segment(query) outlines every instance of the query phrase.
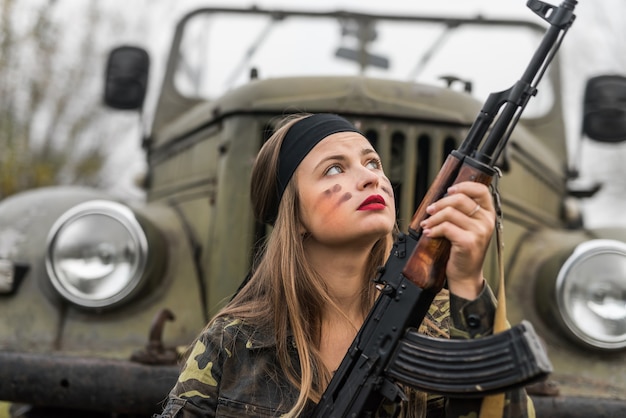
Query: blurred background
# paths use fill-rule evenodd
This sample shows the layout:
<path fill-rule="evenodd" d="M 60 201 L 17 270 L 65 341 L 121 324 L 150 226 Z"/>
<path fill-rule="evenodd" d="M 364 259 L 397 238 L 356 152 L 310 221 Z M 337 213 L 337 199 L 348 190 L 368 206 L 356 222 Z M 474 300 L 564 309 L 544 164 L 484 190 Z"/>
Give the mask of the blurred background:
<path fill-rule="evenodd" d="M 160 84 L 170 40 L 176 21 L 187 12 L 199 6 L 285 8 L 315 10 L 345 10 L 394 14 L 447 13 L 454 16 L 482 14 L 491 17 L 534 18 L 524 0 L 443 0 L 436 2 L 400 0 L 318 0 L 309 2 L 280 0 L 242 1 L 152 0 L 0 0 L 0 198 L 5 198 L 21 190 L 55 184 L 75 184 L 101 187 L 127 199 L 143 199 L 142 191 L 137 185 L 145 166 L 141 145 L 142 134 L 147 130 L 137 114 L 110 110 L 101 105 L 106 57 L 111 49 L 122 44 L 142 46 L 150 52 L 151 74 L 146 109 L 150 111 Z M 567 121 L 571 160 L 580 164 L 582 179 L 587 182 L 600 182 L 605 185 L 596 196 L 585 203 L 585 213 L 589 226 L 600 226 L 609 221 L 626 224 L 626 145 L 608 147 L 580 139 L 579 119 L 585 78 L 599 74 L 626 74 L 626 2 L 622 0 L 581 0 L 577 7 L 577 18 L 560 51 L 565 60 L 566 102 L 569 114 Z M 410 39 L 398 48 L 411 49 Z"/>

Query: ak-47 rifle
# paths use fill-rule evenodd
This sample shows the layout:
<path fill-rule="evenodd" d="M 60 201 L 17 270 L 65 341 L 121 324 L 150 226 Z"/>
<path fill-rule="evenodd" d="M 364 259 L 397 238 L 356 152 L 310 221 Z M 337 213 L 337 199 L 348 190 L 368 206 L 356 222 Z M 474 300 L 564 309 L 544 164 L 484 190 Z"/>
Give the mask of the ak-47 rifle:
<path fill-rule="evenodd" d="M 371 417 L 385 398 L 395 402 L 405 397 L 398 383 L 432 393 L 461 397 L 479 397 L 512 389 L 545 378 L 552 370 L 552 366 L 531 324 L 525 321 L 506 331 L 476 340 L 439 340 L 416 333 L 435 296 L 445 285 L 445 271 L 451 244 L 447 239 L 432 239 L 423 235 L 419 223 L 427 217 L 426 207 L 444 196 L 450 185 L 464 181 L 474 181 L 489 185 L 496 172 L 494 166 L 530 98 L 537 93 L 537 86 L 575 18 L 574 11 L 577 0 L 566 0 L 558 7 L 536 0 L 529 0 L 526 5 L 550 25 L 520 80 L 509 89 L 489 96 L 459 149 L 450 154 L 412 218 L 407 234 L 400 234 L 385 265 L 381 268 L 376 281 L 381 289 L 381 293 L 314 411 L 314 417 Z"/>

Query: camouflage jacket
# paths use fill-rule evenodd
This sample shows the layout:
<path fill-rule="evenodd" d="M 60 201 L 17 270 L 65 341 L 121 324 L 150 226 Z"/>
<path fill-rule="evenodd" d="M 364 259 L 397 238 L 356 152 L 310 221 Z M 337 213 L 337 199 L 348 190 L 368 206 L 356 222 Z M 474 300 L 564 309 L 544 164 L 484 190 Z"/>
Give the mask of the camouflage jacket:
<path fill-rule="evenodd" d="M 270 331 L 248 326 L 237 319 L 218 318 L 197 340 L 169 397 L 163 413 L 154 417 L 169 418 L 230 417 L 254 416 L 259 417 L 275 417 L 285 414 L 298 396 L 297 390 L 289 383 L 279 367 L 276 357 L 274 336 Z M 474 338 L 490 334 L 495 310 L 495 299 L 490 289 L 485 285 L 485 289 L 476 301 L 469 301 L 450 295 L 444 290 L 435 299 L 419 331 L 435 337 Z M 425 417 L 456 417 L 477 418 L 481 400 L 451 399 L 428 395 Z M 506 393 L 505 417 L 532 417 L 532 405 L 523 390 Z M 412 407 L 410 403 L 402 405 L 391 404 L 383 405 L 378 413 L 379 417 L 405 415 L 402 411 Z M 296 365 L 299 357 L 293 344 L 292 359 Z"/>

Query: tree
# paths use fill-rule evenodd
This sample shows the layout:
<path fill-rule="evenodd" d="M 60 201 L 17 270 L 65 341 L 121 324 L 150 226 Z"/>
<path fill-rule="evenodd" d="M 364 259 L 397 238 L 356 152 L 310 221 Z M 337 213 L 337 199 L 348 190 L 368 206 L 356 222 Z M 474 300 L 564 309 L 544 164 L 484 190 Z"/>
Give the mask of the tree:
<path fill-rule="evenodd" d="M 0 199 L 22 190 L 49 185 L 67 184 L 106 187 L 108 181 L 102 172 L 116 139 L 123 138 L 122 132 L 130 128 L 127 119 L 123 124 L 111 123 L 111 115 L 101 104 L 105 45 L 102 45 L 103 34 L 119 33 L 124 24 L 110 15 L 105 16 L 96 2 L 41 0 L 0 0 Z"/>

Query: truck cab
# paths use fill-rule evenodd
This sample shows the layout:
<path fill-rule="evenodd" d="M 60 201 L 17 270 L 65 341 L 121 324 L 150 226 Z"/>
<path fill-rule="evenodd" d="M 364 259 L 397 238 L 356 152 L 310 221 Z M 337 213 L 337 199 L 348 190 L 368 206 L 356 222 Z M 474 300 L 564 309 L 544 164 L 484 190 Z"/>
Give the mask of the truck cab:
<path fill-rule="evenodd" d="M 30 406 L 14 416 L 51 416 L 60 410 L 87 411 L 104 416 L 148 416 L 161 410 L 161 403 L 177 379 L 181 355 L 211 317 L 234 293 L 246 276 L 256 248 L 269 231 L 253 219 L 249 200 L 250 174 L 255 155 L 283 115 L 302 112 L 338 113 L 352 121 L 375 146 L 393 183 L 400 230 L 404 230 L 448 154 L 462 143 L 489 93 L 508 88 L 518 79 L 546 30 L 546 24 L 529 10 L 527 20 L 489 19 L 479 16 L 442 16 L 378 15 L 340 11 L 268 10 L 253 8 L 201 8 L 183 16 L 176 28 L 155 106 L 145 101 L 151 58 L 144 49 L 127 45 L 112 50 L 108 63 L 104 103 L 115 109 L 140 112 L 151 123 L 141 140 L 148 168 L 142 181 L 145 201 L 123 201 L 101 190 L 72 187 L 55 187 L 25 191 L 0 201 L 0 400 Z M 547 381 L 528 387 L 539 417 L 621 416 L 626 407 L 626 228 L 586 228 L 579 201 L 592 195 L 596 188 L 573 188 L 574 173 L 569 168 L 559 58 L 557 53 L 516 126 L 497 164 L 502 174 L 499 185 L 504 224 L 504 265 L 509 322 L 530 321 L 542 339 L 555 370 Z M 626 140 L 626 78 L 610 74 L 588 80 L 582 130 L 589 139 L 613 144 Z M 485 276 L 497 287 L 499 264 L 493 247 L 485 264 Z"/>

